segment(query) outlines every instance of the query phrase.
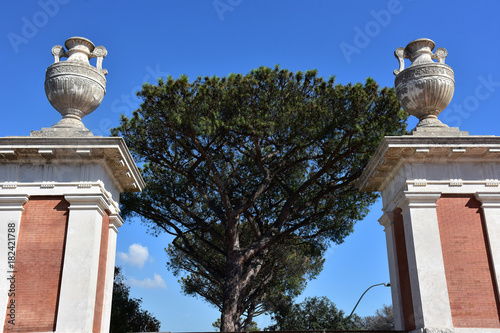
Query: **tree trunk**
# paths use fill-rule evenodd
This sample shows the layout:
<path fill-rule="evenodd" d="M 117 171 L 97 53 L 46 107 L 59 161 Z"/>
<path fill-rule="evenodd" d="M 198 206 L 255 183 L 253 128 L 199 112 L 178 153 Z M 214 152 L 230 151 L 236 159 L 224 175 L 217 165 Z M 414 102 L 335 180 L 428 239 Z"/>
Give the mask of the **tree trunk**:
<path fill-rule="evenodd" d="M 224 283 L 223 298 L 223 303 L 221 321 L 221 332 L 234 332 L 240 330 L 240 315 L 238 308 L 241 292 L 241 273 L 242 269 L 241 264 L 237 258 L 229 258 L 227 264 L 228 274 Z"/>
<path fill-rule="evenodd" d="M 223 289 L 223 298 L 221 322 L 221 332 L 234 332 L 240 330 L 240 315 L 238 307 L 240 300 L 242 287 L 241 283 L 242 283 L 241 277 L 243 268 L 243 262 L 239 246 L 238 221 L 239 217 L 231 215 L 226 222 L 227 224 L 225 232 L 226 234 L 226 247 L 227 251 L 226 274 Z"/>

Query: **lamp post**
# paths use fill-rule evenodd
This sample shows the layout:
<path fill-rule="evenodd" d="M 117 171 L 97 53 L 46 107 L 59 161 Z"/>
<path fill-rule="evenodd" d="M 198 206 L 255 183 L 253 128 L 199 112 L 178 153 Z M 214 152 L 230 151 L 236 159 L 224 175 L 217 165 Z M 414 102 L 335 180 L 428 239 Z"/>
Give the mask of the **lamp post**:
<path fill-rule="evenodd" d="M 347 319 L 349 320 L 352 316 L 353 315 L 355 310 L 363 297 L 370 289 L 376 286 L 383 285 L 386 287 L 390 287 L 392 285 L 389 283 L 378 283 L 380 284 L 375 284 L 366 289 L 357 302 L 352 311 L 348 317 Z"/>

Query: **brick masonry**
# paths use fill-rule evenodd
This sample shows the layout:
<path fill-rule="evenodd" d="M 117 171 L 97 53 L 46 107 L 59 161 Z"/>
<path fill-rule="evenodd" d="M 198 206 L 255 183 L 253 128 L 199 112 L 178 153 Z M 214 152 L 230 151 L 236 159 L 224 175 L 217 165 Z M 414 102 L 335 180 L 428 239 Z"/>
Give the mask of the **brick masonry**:
<path fill-rule="evenodd" d="M 481 210 L 481 203 L 475 199 L 473 195 L 450 195 L 441 195 L 437 202 L 437 212 L 444 264 L 453 322 L 454 327 L 500 328 L 500 307 L 498 297 L 498 286 L 495 285 L 484 222 Z"/>
<path fill-rule="evenodd" d="M 406 247 L 405 235 L 403 221 L 403 217 L 401 213 L 401 208 L 396 208 L 393 213 L 394 233 L 395 244 L 397 256 L 397 260 L 399 281 L 402 304 L 402 308 L 404 323 L 404 329 L 408 331 L 415 329 L 415 322 L 410 281 Z"/>
<path fill-rule="evenodd" d="M 10 297 L 9 301 L 14 300 L 16 305 L 15 320 L 15 325 L 8 324 L 9 317 L 7 316 L 3 332 L 40 332 L 55 331 L 61 277 L 68 217 L 68 209 L 69 203 L 61 196 L 55 196 L 49 197 L 40 196 L 32 198 L 25 204 L 19 229 L 15 262 L 15 297 Z"/>

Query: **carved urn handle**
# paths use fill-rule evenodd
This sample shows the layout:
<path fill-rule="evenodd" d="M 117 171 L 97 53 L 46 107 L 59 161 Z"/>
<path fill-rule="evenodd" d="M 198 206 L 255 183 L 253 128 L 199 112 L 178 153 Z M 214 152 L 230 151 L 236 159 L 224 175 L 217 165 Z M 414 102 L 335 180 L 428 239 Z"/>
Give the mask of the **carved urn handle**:
<path fill-rule="evenodd" d="M 432 54 L 432 50 L 435 46 L 434 42 L 430 40 L 426 39 L 422 39 L 411 42 L 416 46 L 412 48 L 405 47 L 407 48 L 400 47 L 395 50 L 394 55 L 398 59 L 399 63 L 399 69 L 394 70 L 394 75 L 398 75 L 402 71 L 404 70 L 404 59 L 410 59 L 412 62 L 412 66 L 415 61 L 418 62 L 416 64 L 428 62 L 432 62 L 432 59 L 437 59 L 440 64 L 445 64 L 445 59 L 448 54 L 447 50 L 444 48 L 439 48 Z M 417 61 L 416 56 L 420 56 L 423 54 L 415 54 L 416 51 L 419 51 L 428 56 L 430 52 L 430 59 L 425 57 L 425 61 L 423 60 Z M 428 45 L 429 50 L 424 48 L 415 50 L 417 48 L 422 47 L 416 44 L 423 44 L 421 43 L 413 43 L 417 41 L 425 41 Z M 415 51 L 410 54 L 410 50 Z M 412 44 L 410 42 L 409 46 Z"/>
<path fill-rule="evenodd" d="M 62 45 L 55 45 L 52 49 L 52 54 L 54 57 L 54 63 L 58 63 L 62 57 L 68 58 L 68 61 L 75 61 L 88 64 L 90 65 L 89 60 L 92 58 L 97 58 L 96 68 L 102 71 L 102 73 L 105 75 L 109 74 L 107 70 L 102 68 L 102 64 L 103 60 L 107 55 L 107 49 L 103 46 L 99 46 L 95 47 L 93 43 L 89 40 L 85 38 L 81 37 L 73 37 L 68 39 L 65 43 L 66 48 L 68 48 L 67 53 Z"/>

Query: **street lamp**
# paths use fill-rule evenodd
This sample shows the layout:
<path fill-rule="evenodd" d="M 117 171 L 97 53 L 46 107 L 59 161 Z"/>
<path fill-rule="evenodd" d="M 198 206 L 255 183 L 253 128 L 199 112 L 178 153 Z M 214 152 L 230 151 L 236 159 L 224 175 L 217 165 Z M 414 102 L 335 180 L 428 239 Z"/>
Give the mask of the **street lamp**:
<path fill-rule="evenodd" d="M 351 313 L 348 317 L 347 319 L 350 319 L 354 313 L 354 312 L 364 295 L 372 288 L 376 286 L 383 285 L 386 287 L 390 287 L 392 285 L 389 283 L 378 283 L 380 284 L 375 284 L 366 289 L 357 302 L 353 309 Z"/>

